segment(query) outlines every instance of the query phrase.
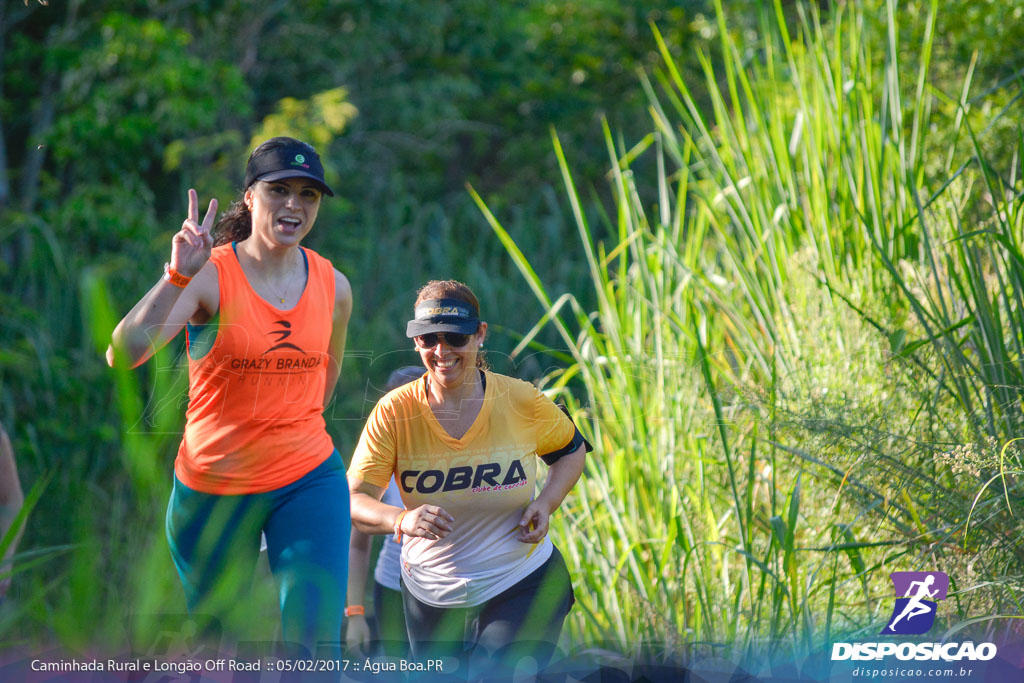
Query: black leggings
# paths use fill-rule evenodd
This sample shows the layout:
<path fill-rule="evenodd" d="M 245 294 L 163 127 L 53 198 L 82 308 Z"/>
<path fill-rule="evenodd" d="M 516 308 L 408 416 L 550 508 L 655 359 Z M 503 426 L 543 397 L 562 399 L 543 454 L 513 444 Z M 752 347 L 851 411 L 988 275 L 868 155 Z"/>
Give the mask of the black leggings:
<path fill-rule="evenodd" d="M 523 657 L 534 657 L 539 670 L 546 666 L 556 646 L 564 620 L 575 600 L 568 571 L 560 552 L 554 547 L 551 557 L 541 566 L 515 585 L 480 605 L 466 608 L 440 608 L 425 604 L 411 595 L 403 582 L 402 589 L 406 620 L 412 653 L 415 658 L 456 657 L 468 663 L 471 672 L 496 663 L 512 667 Z"/>

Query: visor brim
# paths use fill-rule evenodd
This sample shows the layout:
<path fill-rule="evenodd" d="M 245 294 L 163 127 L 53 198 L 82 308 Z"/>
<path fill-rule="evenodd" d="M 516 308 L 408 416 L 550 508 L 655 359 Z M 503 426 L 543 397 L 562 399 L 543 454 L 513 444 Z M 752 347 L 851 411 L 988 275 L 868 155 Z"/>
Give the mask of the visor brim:
<path fill-rule="evenodd" d="M 455 320 L 441 320 L 409 320 L 407 326 L 407 337 L 412 338 L 430 333 L 445 332 L 468 334 L 475 334 L 479 328 L 480 320 L 467 320 L 463 319 Z"/>
<path fill-rule="evenodd" d="M 292 178 L 306 178 L 312 181 L 323 193 L 333 197 L 334 193 L 329 186 L 317 177 L 309 173 L 296 170 L 287 169 L 287 170 L 274 171 L 257 177 L 253 182 L 261 180 L 267 182 Z"/>

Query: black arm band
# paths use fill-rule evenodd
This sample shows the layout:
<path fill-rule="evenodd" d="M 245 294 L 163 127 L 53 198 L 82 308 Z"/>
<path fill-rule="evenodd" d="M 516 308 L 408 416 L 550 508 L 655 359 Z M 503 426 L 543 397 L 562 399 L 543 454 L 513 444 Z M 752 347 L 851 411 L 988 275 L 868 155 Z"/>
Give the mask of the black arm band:
<path fill-rule="evenodd" d="M 541 456 L 542 459 L 549 467 L 561 458 L 574 452 L 582 445 L 586 446 L 584 451 L 589 452 L 593 450 L 592 445 L 585 439 L 577 428 L 572 440 L 564 447 L 556 451 Z"/>
<path fill-rule="evenodd" d="M 540 457 L 549 467 L 564 456 L 575 452 L 581 445 L 585 445 L 585 452 L 589 452 L 593 451 L 593 447 L 583 436 L 576 425 L 573 438 L 566 446 L 553 452 L 545 454 Z M 559 404 L 558 406 L 568 418 L 568 412 L 564 405 Z"/>

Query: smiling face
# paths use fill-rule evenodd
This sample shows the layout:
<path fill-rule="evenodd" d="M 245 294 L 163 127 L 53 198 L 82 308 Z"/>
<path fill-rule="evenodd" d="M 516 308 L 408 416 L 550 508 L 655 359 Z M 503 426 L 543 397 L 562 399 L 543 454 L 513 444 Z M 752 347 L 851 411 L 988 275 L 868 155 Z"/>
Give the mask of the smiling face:
<path fill-rule="evenodd" d="M 317 216 L 322 194 L 317 185 L 306 178 L 294 177 L 280 180 L 255 182 L 245 193 L 245 202 L 251 212 L 253 235 L 278 246 L 296 246 L 311 229 Z"/>
<path fill-rule="evenodd" d="M 437 343 L 428 347 L 422 346 L 422 337 L 414 338 L 417 350 L 431 380 L 440 388 L 447 392 L 457 391 L 470 380 L 476 380 L 476 363 L 479 349 L 486 335 L 487 323 L 481 322 L 477 332 L 469 336 L 466 344 L 461 347 L 452 347 L 442 335 L 437 339 Z"/>

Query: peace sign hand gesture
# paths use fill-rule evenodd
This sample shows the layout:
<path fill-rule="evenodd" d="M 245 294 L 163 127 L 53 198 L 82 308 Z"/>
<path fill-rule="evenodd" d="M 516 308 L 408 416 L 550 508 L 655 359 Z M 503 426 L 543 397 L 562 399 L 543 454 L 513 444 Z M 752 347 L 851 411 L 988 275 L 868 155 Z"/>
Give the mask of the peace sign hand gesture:
<path fill-rule="evenodd" d="M 182 229 L 173 236 L 170 267 L 186 277 L 193 277 L 200 271 L 210 257 L 213 241 L 210 233 L 215 221 L 218 204 L 216 198 L 210 200 L 209 207 L 201 224 L 198 220 L 198 197 L 195 189 L 189 189 L 188 193 L 189 201 L 188 216 L 182 225 Z"/>

